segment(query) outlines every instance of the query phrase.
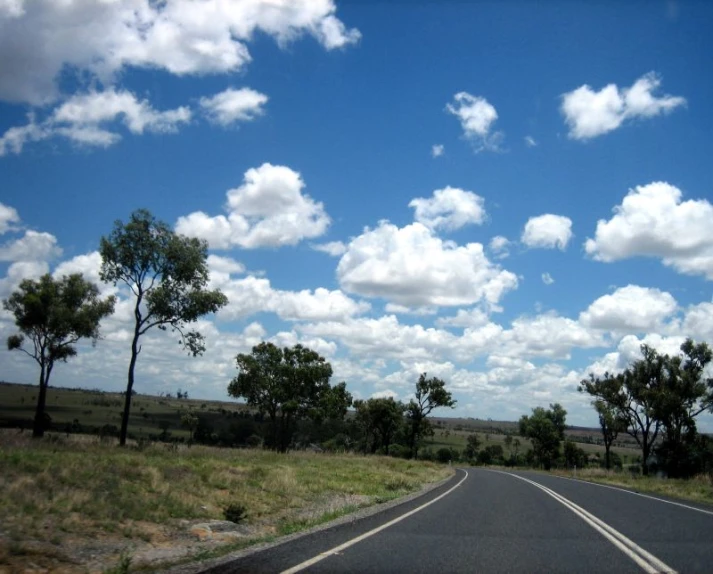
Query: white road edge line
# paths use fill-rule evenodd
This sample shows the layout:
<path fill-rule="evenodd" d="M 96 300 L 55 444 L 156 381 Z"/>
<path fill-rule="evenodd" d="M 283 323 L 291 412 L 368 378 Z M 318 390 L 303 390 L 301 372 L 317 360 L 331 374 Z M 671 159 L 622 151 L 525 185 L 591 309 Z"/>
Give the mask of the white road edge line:
<path fill-rule="evenodd" d="M 552 475 L 553 477 L 591 485 L 615 490 L 649 499 L 655 500 L 664 503 L 669 504 L 696 511 L 713 516 L 713 511 L 703 509 L 681 503 L 660 498 L 654 496 L 636 492 L 621 487 L 593 482 L 585 480 L 566 477 L 556 475 Z"/>
<path fill-rule="evenodd" d="M 676 574 L 675 570 L 635 543 L 627 537 L 600 519 L 561 495 L 541 484 L 521 476 L 501 471 L 492 471 L 508 475 L 526 482 L 539 488 L 572 511 L 611 542 L 634 561 L 645 571 L 650 574 L 657 574 L 661 573 Z"/>
<path fill-rule="evenodd" d="M 381 531 L 397 523 L 422 510 L 448 495 L 460 486 L 468 477 L 468 473 L 465 469 L 461 469 L 466 475 L 455 485 L 445 492 L 426 503 L 380 526 L 358 536 L 340 545 L 335 547 L 284 571 L 280 574 L 294 574 L 303 570 L 311 566 L 332 555 L 336 554 Z"/>

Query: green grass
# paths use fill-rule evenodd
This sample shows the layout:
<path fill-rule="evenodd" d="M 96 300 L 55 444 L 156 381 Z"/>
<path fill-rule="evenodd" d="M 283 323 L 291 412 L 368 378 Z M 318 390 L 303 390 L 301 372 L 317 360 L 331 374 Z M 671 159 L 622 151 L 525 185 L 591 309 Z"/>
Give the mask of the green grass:
<path fill-rule="evenodd" d="M 392 458 L 304 453 L 277 454 L 270 451 L 221 449 L 197 446 L 167 449 L 164 445 L 122 449 L 92 437 L 52 435 L 37 442 L 12 430 L 0 431 L 0 528 L 14 546 L 0 542 L 0 565 L 22 563 L 23 553 L 39 544 L 53 555 L 52 559 L 69 568 L 72 555 L 82 556 L 76 547 L 89 546 L 92 539 L 110 541 L 119 553 L 130 541 L 131 545 L 196 543 L 189 533 L 190 524 L 223 518 L 223 510 L 230 504 L 240 504 L 246 507 L 246 537 L 254 541 L 301 530 L 364 506 L 402 496 L 450 475 L 453 469 L 434 464 Z M 196 551 L 215 551 L 211 546 Z M 142 563 L 138 553 L 133 564 Z"/>
<path fill-rule="evenodd" d="M 576 478 L 596 483 L 622 487 L 639 492 L 709 504 L 713 504 L 713 474 L 702 474 L 690 479 L 665 479 L 652 476 L 646 477 L 625 472 L 617 472 L 600 469 L 586 469 L 577 471 L 576 475 L 569 471 L 552 471 L 556 475 Z"/>

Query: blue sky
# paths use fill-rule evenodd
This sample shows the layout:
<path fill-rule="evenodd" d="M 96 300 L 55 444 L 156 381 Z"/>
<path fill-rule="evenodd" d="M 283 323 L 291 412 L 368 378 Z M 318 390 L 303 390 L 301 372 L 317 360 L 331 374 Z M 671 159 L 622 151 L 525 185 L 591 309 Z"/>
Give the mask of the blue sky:
<path fill-rule="evenodd" d="M 209 240 L 212 284 L 225 290 L 231 304 L 222 312 L 201 322 L 209 343 L 202 359 L 186 359 L 157 332 L 144 345 L 137 382 L 138 392 L 188 390 L 191 396 L 222 399 L 235 369 L 234 356 L 266 338 L 284 346 L 302 342 L 322 352 L 356 396 L 391 395 L 407 401 L 420 371 L 445 378 L 458 400 L 457 415 L 512 420 L 536 406 L 559 401 L 569 410 L 571 423 L 594 425 L 597 419 L 575 385 L 586 373 L 620 369 L 636 358 L 642 341 L 673 353 L 687 335 L 713 344 L 713 226 L 711 145 L 713 81 L 709 68 L 713 6 L 703 2 L 549 3 L 260 1 L 221 2 L 177 0 L 163 7 L 141 0 L 67 2 L 7 0 L 0 3 L 0 292 L 5 298 L 23 277 L 81 271 L 97 281 L 99 238 L 138 207 L 145 207 L 180 231 Z M 117 313 L 102 326 L 105 339 L 53 373 L 55 384 L 120 390 L 125 384 L 129 303 L 122 291 L 103 286 L 121 298 Z M 34 381 L 34 365 L 19 353 L 0 355 L 4 379 Z M 0 320 L 2 337 L 13 331 L 6 314 Z"/>

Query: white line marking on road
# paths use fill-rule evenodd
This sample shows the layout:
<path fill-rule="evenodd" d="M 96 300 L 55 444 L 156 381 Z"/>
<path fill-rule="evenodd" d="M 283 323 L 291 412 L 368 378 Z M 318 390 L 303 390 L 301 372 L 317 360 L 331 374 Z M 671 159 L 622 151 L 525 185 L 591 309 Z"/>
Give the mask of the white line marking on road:
<path fill-rule="evenodd" d="M 556 478 L 573 481 L 615 490 L 622 492 L 665 503 L 700 512 L 709 515 L 713 515 L 713 511 L 703 509 L 681 503 L 660 498 L 654 496 L 636 492 L 620 487 L 587 481 L 585 480 L 577 479 L 555 475 L 550 475 Z"/>
<path fill-rule="evenodd" d="M 358 536 L 342 544 L 288 569 L 280 574 L 294 574 L 303 570 L 311 566 L 332 555 L 336 554 L 381 531 L 397 523 L 422 510 L 448 495 L 460 486 L 468 477 L 468 471 L 461 469 L 466 474 L 458 483 L 442 494 L 428 502 L 380 526 Z"/>
<path fill-rule="evenodd" d="M 657 574 L 661 573 L 676 574 L 675 570 L 635 543 L 630 539 L 603 521 L 571 501 L 545 486 L 530 479 L 503 471 L 492 471 L 511 476 L 535 486 L 543 491 L 568 508 L 601 534 L 639 565 L 647 574 Z"/>

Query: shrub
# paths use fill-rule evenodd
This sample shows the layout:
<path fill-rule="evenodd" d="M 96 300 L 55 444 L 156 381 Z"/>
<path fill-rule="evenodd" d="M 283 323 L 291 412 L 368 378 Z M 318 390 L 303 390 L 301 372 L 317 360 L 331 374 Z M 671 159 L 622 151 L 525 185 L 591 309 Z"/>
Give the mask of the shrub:
<path fill-rule="evenodd" d="M 252 448 L 256 448 L 260 446 L 261 445 L 263 440 L 261 436 L 255 435 L 251 435 L 251 436 L 247 438 L 246 443 L 247 446 Z"/>
<path fill-rule="evenodd" d="M 246 518 L 246 507 L 242 504 L 237 503 L 233 503 L 224 508 L 224 514 L 225 520 L 238 524 Z"/>
<path fill-rule="evenodd" d="M 424 449 L 418 453 L 418 458 L 421 460 L 427 461 L 431 461 L 435 460 L 435 456 L 433 452 L 430 448 L 425 448 L 427 449 Z"/>
<path fill-rule="evenodd" d="M 399 444 L 394 444 L 390 446 L 389 455 L 396 458 L 402 458 L 406 459 L 410 458 L 411 452 L 409 448 L 403 445 Z"/>
<path fill-rule="evenodd" d="M 453 457 L 452 458 L 452 453 L 450 448 L 442 447 L 436 453 L 436 461 L 443 463 L 447 463 L 451 461 Z"/>

